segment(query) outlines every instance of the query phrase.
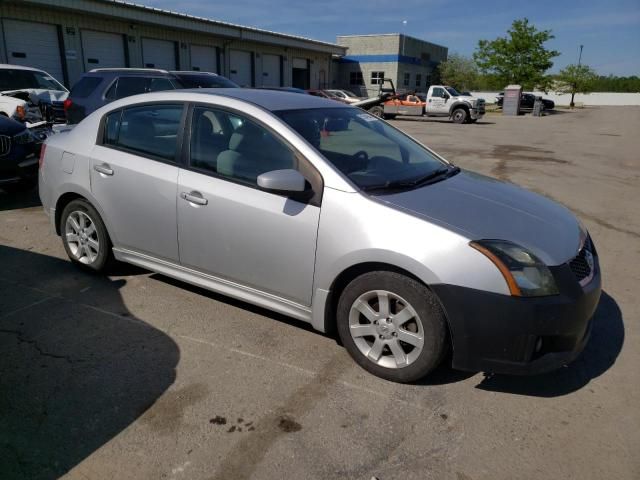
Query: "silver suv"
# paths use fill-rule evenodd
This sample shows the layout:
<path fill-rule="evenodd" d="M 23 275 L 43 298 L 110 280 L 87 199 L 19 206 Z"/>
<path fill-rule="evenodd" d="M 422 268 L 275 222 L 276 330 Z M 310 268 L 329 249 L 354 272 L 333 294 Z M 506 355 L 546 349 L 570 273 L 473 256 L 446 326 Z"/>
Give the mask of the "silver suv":
<path fill-rule="evenodd" d="M 49 138 L 40 164 L 40 193 L 43 205 L 71 260 L 84 268 L 103 271 L 115 258 L 300 319 L 325 332 L 336 330 L 346 349 L 361 366 L 379 376 L 398 382 L 413 382 L 431 372 L 451 349 L 453 368 L 512 373 L 534 373 L 556 368 L 574 359 L 585 346 L 601 288 L 597 250 L 583 226 L 565 207 L 515 186 L 460 169 L 385 122 L 357 108 L 316 97 L 269 90 L 205 89 L 153 93 L 121 99 L 95 111 L 71 131 Z"/>

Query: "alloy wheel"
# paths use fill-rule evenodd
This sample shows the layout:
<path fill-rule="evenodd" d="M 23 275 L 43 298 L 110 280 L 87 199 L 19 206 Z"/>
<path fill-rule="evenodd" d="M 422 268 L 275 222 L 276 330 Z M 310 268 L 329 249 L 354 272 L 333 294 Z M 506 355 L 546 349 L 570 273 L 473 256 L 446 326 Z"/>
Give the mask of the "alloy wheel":
<path fill-rule="evenodd" d="M 71 253 L 76 260 L 83 264 L 88 265 L 92 264 L 97 259 L 100 252 L 100 244 L 96 227 L 92 219 L 85 212 L 76 210 L 70 213 L 66 219 L 65 228 L 65 239 Z"/>
<path fill-rule="evenodd" d="M 422 323 L 416 311 L 408 302 L 398 295 L 385 290 L 374 290 L 362 294 L 354 301 L 349 313 L 349 331 L 354 342 L 359 351 L 372 362 L 380 366 L 388 368 L 402 368 L 411 364 L 419 357 L 424 345 L 424 332 Z"/>

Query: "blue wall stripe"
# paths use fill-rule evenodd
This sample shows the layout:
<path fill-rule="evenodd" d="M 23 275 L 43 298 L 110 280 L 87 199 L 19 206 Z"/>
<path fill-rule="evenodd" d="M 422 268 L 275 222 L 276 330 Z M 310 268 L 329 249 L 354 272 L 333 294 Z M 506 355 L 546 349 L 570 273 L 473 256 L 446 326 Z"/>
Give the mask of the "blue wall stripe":
<path fill-rule="evenodd" d="M 340 63 L 400 63 L 416 65 L 421 65 L 424 63 L 420 58 L 403 55 L 393 54 L 372 54 L 370 55 L 348 55 L 340 58 Z M 431 66 L 436 66 L 439 62 L 429 61 L 425 62 L 426 63 Z"/>

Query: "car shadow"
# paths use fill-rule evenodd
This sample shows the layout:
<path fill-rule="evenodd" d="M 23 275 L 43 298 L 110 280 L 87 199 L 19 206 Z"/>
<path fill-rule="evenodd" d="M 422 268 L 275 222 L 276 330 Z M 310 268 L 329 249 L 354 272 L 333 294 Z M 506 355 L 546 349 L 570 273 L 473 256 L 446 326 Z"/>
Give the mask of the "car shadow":
<path fill-rule="evenodd" d="M 58 479 L 119 434 L 145 413 L 174 382 L 180 354 L 176 343 L 161 331 L 130 314 L 119 292 L 125 281 L 84 273 L 67 261 L 44 255 L 0 245 L 0 352 L 0 478 L 5 479 Z"/>
<path fill-rule="evenodd" d="M 5 211 L 26 208 L 37 207 L 42 205 L 40 200 L 37 186 L 33 186 L 22 190 L 13 191 L 9 189 L 5 190 L 0 187 L 0 211 Z"/>
<path fill-rule="evenodd" d="M 614 365 L 624 343 L 625 332 L 622 313 L 616 301 L 607 292 L 603 292 L 593 319 L 593 329 L 590 339 L 581 355 L 572 363 L 555 371 L 540 375 L 529 376 L 486 375 L 475 388 L 489 391 L 539 397 L 556 397 L 566 395 L 585 387 L 593 379 L 601 375 Z"/>

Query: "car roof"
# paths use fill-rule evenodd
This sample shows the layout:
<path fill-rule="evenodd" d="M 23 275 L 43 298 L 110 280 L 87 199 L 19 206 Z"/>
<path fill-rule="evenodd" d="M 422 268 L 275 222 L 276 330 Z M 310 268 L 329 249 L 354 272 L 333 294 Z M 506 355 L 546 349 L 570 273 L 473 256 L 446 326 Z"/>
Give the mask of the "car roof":
<path fill-rule="evenodd" d="M 95 76 L 99 77 L 124 75 L 137 76 L 173 76 L 173 74 L 165 70 L 158 69 L 130 68 L 100 68 L 91 70 L 83 74 L 83 76 Z"/>
<path fill-rule="evenodd" d="M 8 64 L 0 64 L 0 69 L 8 69 L 23 70 L 40 72 L 47 73 L 46 71 L 39 69 L 31 67 L 18 65 Z"/>
<path fill-rule="evenodd" d="M 346 105 L 326 98 L 279 90 L 236 88 L 199 88 L 195 89 L 187 89 L 173 90 L 162 92 L 157 92 L 153 95 L 160 95 L 170 97 L 183 94 L 192 94 L 218 96 L 222 96 L 239 100 L 251 103 L 270 111 L 292 110 L 320 108 L 353 108 Z"/>
<path fill-rule="evenodd" d="M 170 71 L 169 73 L 176 75 L 202 75 L 221 76 L 218 74 L 213 72 L 203 71 Z"/>

